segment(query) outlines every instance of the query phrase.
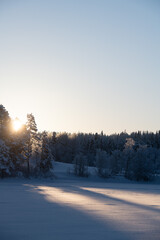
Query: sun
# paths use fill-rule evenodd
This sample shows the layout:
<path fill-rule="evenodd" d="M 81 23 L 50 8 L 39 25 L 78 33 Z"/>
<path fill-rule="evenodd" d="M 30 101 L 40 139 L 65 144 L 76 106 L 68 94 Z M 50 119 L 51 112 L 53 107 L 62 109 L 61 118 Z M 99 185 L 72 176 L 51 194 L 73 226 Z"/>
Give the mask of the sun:
<path fill-rule="evenodd" d="M 17 117 L 13 122 L 13 128 L 16 132 L 17 131 L 21 129 L 23 124 L 22 123 Z"/>

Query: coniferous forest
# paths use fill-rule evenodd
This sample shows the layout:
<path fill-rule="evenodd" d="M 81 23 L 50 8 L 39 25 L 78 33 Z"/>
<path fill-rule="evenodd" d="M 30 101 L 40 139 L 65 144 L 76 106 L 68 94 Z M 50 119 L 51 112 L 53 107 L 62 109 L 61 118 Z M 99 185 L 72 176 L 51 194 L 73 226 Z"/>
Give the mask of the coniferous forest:
<path fill-rule="evenodd" d="M 37 177 L 49 177 L 54 175 L 54 163 L 55 161 L 67 163 L 72 163 L 74 166 L 74 175 L 88 177 L 88 167 L 91 166 L 95 167 L 97 173 L 100 177 L 105 178 L 113 177 L 118 175 L 122 175 L 127 179 L 139 181 L 150 181 L 160 174 L 160 130 L 155 133 L 146 131 L 145 133 L 140 131 L 129 134 L 125 132 L 118 134 L 106 135 L 102 132 L 93 134 L 94 133 L 64 133 L 52 132 L 38 132 L 35 118 L 33 114 L 27 114 L 27 122 L 19 130 L 15 131 L 13 128 L 13 121 L 10 117 L 8 112 L 3 105 L 0 105 L 0 177 L 28 177 L 32 176 Z"/>

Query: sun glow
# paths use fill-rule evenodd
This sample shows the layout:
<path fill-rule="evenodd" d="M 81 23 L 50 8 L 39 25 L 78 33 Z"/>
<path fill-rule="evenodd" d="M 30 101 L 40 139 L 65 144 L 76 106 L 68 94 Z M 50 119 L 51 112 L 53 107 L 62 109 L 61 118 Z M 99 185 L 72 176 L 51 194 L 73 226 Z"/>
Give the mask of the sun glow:
<path fill-rule="evenodd" d="M 16 118 L 13 122 L 13 128 L 16 132 L 17 131 L 21 129 L 23 124 L 22 123 L 19 119 Z"/>

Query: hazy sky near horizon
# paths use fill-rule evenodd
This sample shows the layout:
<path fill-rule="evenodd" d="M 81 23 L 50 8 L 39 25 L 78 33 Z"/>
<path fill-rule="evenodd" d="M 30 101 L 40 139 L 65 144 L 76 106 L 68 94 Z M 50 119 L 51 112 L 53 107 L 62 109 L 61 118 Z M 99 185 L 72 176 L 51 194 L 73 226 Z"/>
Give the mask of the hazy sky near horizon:
<path fill-rule="evenodd" d="M 156 131 L 160 129 L 160 1 L 155 0 L 48 0 L 0 0 L 0 104 L 4 105 L 12 118 L 17 117 L 25 121 L 27 113 L 33 113 L 39 130 L 78 132 L 98 132 L 102 130 L 107 134 L 124 131 L 130 132 L 140 130 Z"/>

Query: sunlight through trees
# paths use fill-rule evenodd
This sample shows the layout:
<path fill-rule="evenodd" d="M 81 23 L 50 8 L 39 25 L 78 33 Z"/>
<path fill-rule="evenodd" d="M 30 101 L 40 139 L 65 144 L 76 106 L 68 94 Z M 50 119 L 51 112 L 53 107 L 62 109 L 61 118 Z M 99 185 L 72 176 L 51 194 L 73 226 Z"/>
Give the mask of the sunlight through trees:
<path fill-rule="evenodd" d="M 0 177 L 15 176 L 24 176 L 28 177 L 33 176 L 51 177 L 54 173 L 54 161 L 69 163 L 73 163 L 74 169 L 73 174 L 83 177 L 89 177 L 88 167 L 90 166 L 94 167 L 100 177 L 107 178 L 119 175 L 123 176 L 131 180 L 144 181 L 148 181 L 160 174 L 160 131 L 155 133 L 143 132 L 134 132 L 129 135 L 125 132 L 108 136 L 102 133 L 89 134 L 81 133 L 74 134 L 66 133 L 51 133 L 44 131 L 39 133 L 38 131 L 34 115 L 32 114 L 27 114 L 27 119 L 26 124 L 22 124 L 18 119 L 12 120 L 4 106 L 0 105 Z M 15 130 L 13 130 L 13 125 L 15 126 Z"/>

